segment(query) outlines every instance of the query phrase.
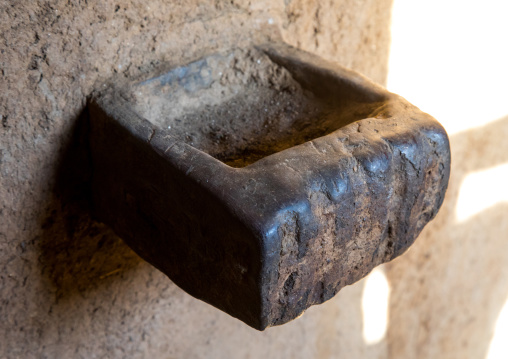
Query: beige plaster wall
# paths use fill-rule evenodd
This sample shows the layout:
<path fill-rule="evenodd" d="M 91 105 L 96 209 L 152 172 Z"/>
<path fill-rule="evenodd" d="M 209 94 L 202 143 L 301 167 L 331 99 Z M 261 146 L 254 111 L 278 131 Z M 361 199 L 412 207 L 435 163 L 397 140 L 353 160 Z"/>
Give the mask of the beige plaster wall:
<path fill-rule="evenodd" d="M 498 315 L 508 295 L 507 205 L 499 204 L 458 225 L 453 217 L 461 182 L 468 172 L 508 161 L 508 149 L 503 140 L 508 131 L 508 118 L 452 136 L 453 168 L 450 189 L 440 215 L 426 228 L 411 251 L 384 268 L 391 288 L 387 335 L 377 344 L 367 345 L 363 336 L 362 300 L 364 281 L 346 288 L 326 304 L 309 309 L 303 317 L 287 325 L 259 332 L 182 292 L 166 277 L 141 260 L 103 225 L 90 219 L 87 211 L 86 170 L 67 176 L 68 158 L 81 143 L 72 137 L 89 93 L 115 73 L 136 76 L 163 62 L 178 64 L 209 52 L 247 44 L 255 39 L 269 39 L 280 30 L 286 41 L 357 70 L 381 83 L 386 81 L 389 51 L 391 0 L 281 1 L 94 1 L 0 1 L 0 358 L 414 358 L 485 358 Z M 70 157 L 76 163 L 84 158 Z"/>
<path fill-rule="evenodd" d="M 68 156 L 81 144 L 72 136 L 87 97 L 96 86 L 116 73 L 134 77 L 163 62 L 178 64 L 216 50 L 245 45 L 257 38 L 267 40 L 279 31 L 292 43 L 361 70 L 378 81 L 384 81 L 388 56 L 390 0 L 316 2 L 298 1 L 109 1 L 0 1 L 0 337 L 0 358 L 114 358 L 203 358 L 317 357 L 335 335 L 327 330 L 329 313 L 318 311 L 295 324 L 261 334 L 223 313 L 188 296 L 163 275 L 142 261 L 104 226 L 91 220 L 86 211 L 87 194 L 82 182 L 89 175 L 85 170 L 67 178 Z M 331 308 L 343 334 L 333 340 L 345 343 L 342 350 L 358 350 L 354 344 L 362 339 L 350 328 L 361 325 L 354 303 L 361 288 L 357 287 Z M 71 156 L 74 166 L 85 159 Z"/>
<path fill-rule="evenodd" d="M 409 252 L 385 268 L 391 287 L 389 325 L 386 340 L 389 347 L 389 358 L 460 358 L 499 359 L 508 357 L 508 143 L 508 91 L 506 85 L 508 78 L 508 50 L 504 44 L 508 29 L 506 18 L 508 7 L 507 1 L 489 0 L 482 2 L 452 0 L 442 1 L 395 0 L 393 6 L 393 30 L 388 88 L 402 94 L 409 100 L 441 121 L 450 134 L 452 157 L 452 168 L 449 187 L 443 207 L 437 217 L 425 230 Z"/>

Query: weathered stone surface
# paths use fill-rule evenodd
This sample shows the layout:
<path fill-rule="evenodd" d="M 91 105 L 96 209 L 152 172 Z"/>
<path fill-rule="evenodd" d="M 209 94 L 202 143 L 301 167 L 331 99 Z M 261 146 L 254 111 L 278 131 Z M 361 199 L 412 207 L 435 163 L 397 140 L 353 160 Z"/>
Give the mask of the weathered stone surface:
<path fill-rule="evenodd" d="M 330 3 L 299 1 L 185 1 L 93 0 L 68 2 L 46 1 L 0 1 L 0 283 L 2 301 L 0 305 L 0 357 L 123 357 L 137 358 L 268 357 L 275 352 L 282 357 L 302 357 L 317 356 L 325 338 L 316 331 L 312 340 L 302 340 L 301 332 L 310 333 L 319 316 L 310 316 L 291 327 L 281 327 L 282 331 L 254 333 L 222 313 L 188 296 L 157 270 L 142 261 L 106 226 L 91 219 L 86 206 L 87 194 L 82 185 L 87 179 L 87 160 L 70 155 L 74 146 L 80 148 L 73 135 L 88 97 L 93 90 L 116 72 L 130 78 L 161 62 L 180 63 L 185 59 L 248 41 L 273 20 L 273 28 L 280 28 L 291 43 L 327 58 L 334 58 L 382 83 L 386 79 L 390 32 L 391 0 L 375 1 L 338 0 Z M 348 335 L 332 341 L 337 345 L 343 342 L 361 349 L 362 337 Z M 353 332 L 358 319 L 340 317 L 341 331 Z M 68 178 L 67 173 L 77 167 L 79 176 Z M 352 294 L 346 306 L 352 307 L 355 301 Z M 349 291 L 359 295 L 361 287 Z"/>
<path fill-rule="evenodd" d="M 95 99 L 90 108 L 94 203 L 98 216 L 107 223 L 142 257 L 154 265 L 190 294 L 211 304 L 260 330 L 292 320 L 310 306 L 330 299 L 343 287 L 359 280 L 373 268 L 400 255 L 411 245 L 426 223 L 434 217 L 443 200 L 449 177 L 450 156 L 448 139 L 444 130 L 433 118 L 358 74 L 304 52 L 283 45 L 264 48 L 269 59 L 252 51 L 249 56 L 272 63 L 265 68 L 282 75 L 276 84 L 263 80 L 263 70 L 253 75 L 243 66 L 237 73 L 249 75 L 237 83 L 241 92 L 223 93 L 235 81 L 224 83 L 224 74 L 205 64 L 217 61 L 197 62 L 149 81 L 129 85 L 119 80 Z M 260 114 L 266 107 L 255 102 L 263 98 L 260 94 L 282 84 L 289 86 L 281 90 L 295 97 L 297 102 L 316 106 L 315 113 L 304 106 L 299 108 L 304 114 L 281 115 L 276 125 L 265 122 L 269 117 Z M 179 100 L 173 106 L 185 108 L 174 113 L 172 119 L 144 119 L 151 111 L 135 102 L 156 96 L 163 90 Z M 251 114 L 238 141 L 233 124 L 228 133 L 221 133 L 221 120 L 232 121 L 220 106 L 223 100 L 228 107 L 245 101 Z M 209 121 L 218 121 L 218 129 L 186 133 L 185 126 L 209 126 L 201 117 L 188 114 L 191 110 L 209 114 Z M 211 104 L 204 110 L 192 105 L 193 95 L 204 95 L 209 91 L 226 96 L 218 101 L 210 95 Z M 271 138 L 265 142 L 259 125 L 254 124 L 256 117 L 264 127 L 271 126 Z M 303 131 L 306 135 L 294 141 L 290 140 Z M 230 143 L 236 150 L 223 153 Z M 241 88 L 248 89 L 247 96 L 242 98 Z M 312 116 L 310 123 L 303 120 L 310 112 Z M 174 81 L 175 73 L 186 73 Z"/>

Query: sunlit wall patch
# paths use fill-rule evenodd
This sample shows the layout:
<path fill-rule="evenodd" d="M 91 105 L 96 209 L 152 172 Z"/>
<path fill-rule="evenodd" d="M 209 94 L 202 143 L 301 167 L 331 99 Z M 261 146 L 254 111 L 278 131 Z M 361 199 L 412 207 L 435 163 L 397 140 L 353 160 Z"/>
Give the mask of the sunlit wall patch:
<path fill-rule="evenodd" d="M 378 267 L 374 269 L 366 279 L 362 297 L 363 332 L 363 336 L 365 343 L 371 345 L 379 343 L 385 338 L 388 327 L 389 301 L 390 293 L 390 287 L 386 276 L 383 270 Z"/>
<path fill-rule="evenodd" d="M 497 204 L 504 202 L 508 202 L 508 190 L 506 186 L 508 182 L 508 163 L 502 165 L 490 168 L 486 170 L 471 173 L 465 177 L 460 187 L 456 210 L 456 217 L 458 222 L 463 222 L 477 214 Z"/>
<path fill-rule="evenodd" d="M 508 349 L 508 299 L 501 311 L 497 320 L 493 338 L 492 339 L 486 359 L 504 359 L 507 357 Z"/>

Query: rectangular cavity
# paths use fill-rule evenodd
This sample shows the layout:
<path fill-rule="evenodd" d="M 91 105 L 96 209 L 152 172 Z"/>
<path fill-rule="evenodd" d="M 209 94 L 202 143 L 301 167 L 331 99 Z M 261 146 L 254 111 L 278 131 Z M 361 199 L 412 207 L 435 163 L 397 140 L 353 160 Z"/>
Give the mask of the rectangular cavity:
<path fill-rule="evenodd" d="M 312 91 L 301 86 L 286 68 L 274 62 L 264 53 L 256 49 L 236 49 L 227 54 L 215 54 L 133 85 L 127 95 L 135 111 L 155 125 L 168 129 L 176 138 L 203 151 L 233 167 L 244 167 L 266 156 L 330 133 L 369 114 L 376 105 L 363 102 L 344 101 L 347 91 L 338 98 L 337 93 L 315 95 L 320 91 Z"/>

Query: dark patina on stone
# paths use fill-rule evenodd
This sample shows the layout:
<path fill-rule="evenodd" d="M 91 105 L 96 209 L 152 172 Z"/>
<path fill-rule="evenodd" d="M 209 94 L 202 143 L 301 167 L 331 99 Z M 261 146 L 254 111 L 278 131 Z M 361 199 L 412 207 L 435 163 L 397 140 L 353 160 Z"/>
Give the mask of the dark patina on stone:
<path fill-rule="evenodd" d="M 139 255 L 160 270 L 185 291 L 260 330 L 292 320 L 310 306 L 330 299 L 343 287 L 361 279 L 377 265 L 391 260 L 406 251 L 426 224 L 435 216 L 443 200 L 450 172 L 450 150 L 446 132 L 437 121 L 404 100 L 356 73 L 286 45 L 272 45 L 246 50 L 233 50 L 226 54 L 215 54 L 144 80 L 130 83 L 118 81 L 93 99 L 90 106 L 94 204 L 97 216 L 112 227 Z"/>

